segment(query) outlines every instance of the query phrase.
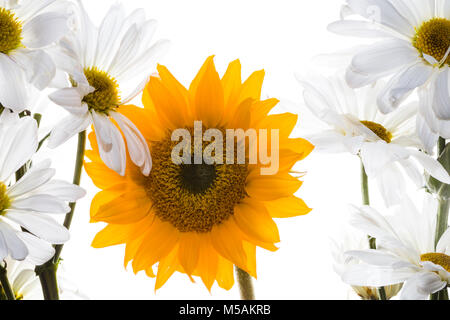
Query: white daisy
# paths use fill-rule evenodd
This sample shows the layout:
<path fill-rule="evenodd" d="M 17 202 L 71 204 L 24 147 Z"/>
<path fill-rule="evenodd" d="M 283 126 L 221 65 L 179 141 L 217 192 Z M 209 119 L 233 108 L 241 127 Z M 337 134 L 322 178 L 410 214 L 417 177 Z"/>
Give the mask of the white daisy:
<path fill-rule="evenodd" d="M 45 88 L 54 77 L 56 70 L 55 64 L 46 50 L 49 45 L 58 41 L 69 31 L 68 24 L 69 15 L 67 13 L 68 2 L 60 0 L 0 0 L 0 88 L 0 105 L 21 113 L 27 107 L 29 100 L 28 95 L 30 84 L 41 90 Z"/>
<path fill-rule="evenodd" d="M 422 213 L 417 209 L 408 197 L 402 204 L 396 207 L 393 214 L 385 217 L 371 207 L 353 208 L 352 225 L 364 232 L 377 239 L 377 250 L 362 250 L 346 252 L 350 256 L 360 259 L 363 263 L 352 265 L 343 275 L 343 280 L 350 285 L 367 286 L 383 286 L 404 283 L 400 299 L 424 299 L 430 295 L 446 287 L 450 282 L 450 228 L 445 232 L 435 247 L 435 240 L 437 201 L 431 195 L 426 193 Z"/>
<path fill-rule="evenodd" d="M 117 111 L 142 91 L 155 65 L 155 59 L 167 46 L 167 41 L 159 41 L 151 46 L 151 40 L 156 28 L 155 20 L 146 20 L 144 10 L 137 10 L 125 18 L 123 5 L 114 5 L 109 11 L 98 28 L 93 25 L 83 7 L 79 0 L 80 7 L 79 22 L 73 36 L 60 42 L 65 54 L 72 57 L 72 63 L 61 55 L 60 64 L 69 73 L 72 87 L 59 90 L 50 96 L 51 100 L 66 109 L 70 114 L 57 125 L 51 134 L 49 146 L 56 147 L 74 135 L 84 130 L 93 122 L 101 156 L 107 166 L 124 176 L 126 163 L 126 148 L 120 129 L 125 137 L 131 160 L 142 169 L 143 174 L 148 175 L 151 168 L 151 158 L 147 143 L 142 135 L 132 122 Z"/>
<path fill-rule="evenodd" d="M 63 181 L 52 179 L 55 174 L 55 170 L 50 168 L 50 160 L 35 165 L 19 180 L 15 182 L 12 178 L 15 172 L 31 159 L 38 146 L 37 135 L 37 125 L 35 120 L 29 117 L 14 120 L 10 114 L 5 121 L 5 110 L 0 121 L 0 177 L 0 261 L 9 256 L 16 260 L 27 260 L 36 265 L 40 265 L 48 261 L 54 254 L 54 250 L 51 244 L 62 244 L 69 239 L 68 230 L 46 214 L 65 214 L 71 210 L 66 202 L 74 202 L 85 195 L 84 190 L 79 187 Z"/>
<path fill-rule="evenodd" d="M 423 175 L 422 168 L 439 180 L 445 183 L 450 183 L 450 176 L 438 161 L 418 150 L 421 144 L 415 132 L 417 107 L 413 104 L 402 107 L 389 114 L 384 114 L 379 111 L 376 104 L 377 96 L 384 86 L 380 81 L 375 85 L 358 89 L 351 89 L 346 83 L 343 76 L 339 75 L 329 78 L 308 76 L 308 81 L 299 80 L 304 87 L 304 101 L 309 110 L 321 121 L 325 124 L 325 128 L 308 137 L 318 151 L 331 152 L 347 152 L 360 156 L 368 177 L 375 178 L 385 201 L 388 206 L 399 203 L 405 192 L 404 174 L 400 168 L 415 182 L 418 187 L 422 187 L 426 185 Z"/>
<path fill-rule="evenodd" d="M 409 95 L 416 88 L 426 86 L 433 92 L 433 98 L 426 107 L 428 115 L 433 118 L 428 124 L 431 125 L 431 121 L 441 123 L 431 128 L 444 138 L 450 138 L 450 89 L 449 85 L 450 73 L 450 2 L 446 0 L 347 0 L 342 10 L 342 20 L 331 24 L 328 29 L 339 34 L 368 38 L 376 38 L 381 40 L 361 50 L 355 54 L 347 72 L 347 81 L 351 87 L 360 87 L 371 84 L 376 80 L 383 77 L 391 78 L 378 97 L 378 104 L 381 111 L 387 113 L 396 109 Z M 428 136 L 422 137 L 425 143 Z"/>
<path fill-rule="evenodd" d="M 40 299 L 42 295 L 39 278 L 36 276 L 33 265 L 25 261 L 21 262 L 18 262 L 9 258 L 6 258 L 3 264 L 6 266 L 7 273 L 7 277 L 16 300 L 35 300 Z M 2 290 L 0 284 L 0 296 Z"/>
<path fill-rule="evenodd" d="M 353 228 L 346 227 L 341 229 L 344 233 L 339 240 L 333 240 L 331 244 L 332 254 L 334 261 L 333 268 L 336 273 L 341 277 L 354 265 L 360 264 L 360 260 L 346 254 L 347 251 L 364 250 L 369 249 L 369 240 L 368 236 Z M 353 291 L 363 300 L 381 300 L 378 288 L 374 287 L 360 286 L 352 286 Z M 403 284 L 398 284 L 385 287 L 385 293 L 388 300 L 397 295 Z"/>
<path fill-rule="evenodd" d="M 16 300 L 44 300 L 39 278 L 35 272 L 35 266 L 26 261 L 19 262 L 6 257 L 4 262 L 7 272 L 7 277 L 13 291 Z M 58 284 L 61 300 L 85 300 L 89 298 L 85 295 L 69 281 L 65 277 L 61 277 L 60 273 L 61 265 L 58 269 Z M 0 286 L 0 296 L 1 294 L 1 284 Z"/>

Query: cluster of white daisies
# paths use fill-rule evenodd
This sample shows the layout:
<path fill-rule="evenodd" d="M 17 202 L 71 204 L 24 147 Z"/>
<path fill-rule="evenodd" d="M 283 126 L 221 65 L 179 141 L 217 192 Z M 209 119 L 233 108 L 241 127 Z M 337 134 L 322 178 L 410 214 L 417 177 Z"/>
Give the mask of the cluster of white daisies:
<path fill-rule="evenodd" d="M 444 145 L 450 138 L 450 2 L 446 0 L 346 0 L 342 7 L 340 20 L 329 25 L 329 30 L 341 35 L 365 38 L 365 44 L 348 52 L 340 52 L 345 69 L 332 76 L 298 77 L 304 89 L 304 104 L 324 126 L 309 137 L 317 149 L 326 152 L 345 152 L 359 156 L 368 179 L 376 183 L 384 201 L 382 210 L 377 211 L 366 202 L 362 207 L 351 207 L 351 226 L 344 240 L 334 246 L 335 270 L 347 284 L 351 285 L 358 295 L 365 299 L 389 299 L 398 294 L 401 299 L 425 299 L 440 291 L 441 298 L 449 297 L 444 290 L 450 283 L 450 230 L 448 226 L 448 214 L 450 199 L 450 144 Z M 423 210 L 417 209 L 407 191 L 409 182 L 423 190 Z M 367 193 L 367 184 L 363 189 Z"/>
<path fill-rule="evenodd" d="M 53 215 L 66 215 L 71 209 L 69 204 L 85 196 L 85 191 L 77 185 L 54 179 L 55 171 L 48 160 L 40 162 L 34 161 L 36 152 L 42 147 L 56 148 L 73 136 L 85 130 L 92 124 L 95 129 L 101 156 L 107 166 L 123 175 L 125 171 L 127 149 L 133 162 L 148 176 L 151 168 L 151 159 L 147 144 L 137 128 L 126 118 L 117 112 L 117 108 L 134 98 L 143 88 L 156 64 L 156 57 L 164 52 L 167 45 L 166 41 L 151 42 L 156 28 L 156 21 L 146 19 L 144 9 L 136 10 L 126 17 L 123 6 L 119 4 L 112 6 L 100 26 L 94 26 L 80 1 L 52 0 L 0 0 L 0 121 L 0 276 L 3 280 L 8 278 L 16 299 L 30 298 L 38 280 L 33 272 L 34 266 L 40 266 L 54 258 L 55 246 L 64 244 L 69 238 L 69 231 Z M 48 132 L 39 127 L 40 119 L 47 115 L 35 113 L 33 107 L 42 97 L 48 98 L 57 105 L 65 109 L 67 115 Z M 0 299 L 8 298 L 5 285 L 2 281 L 0 288 Z M 20 267 L 19 262 L 28 265 Z"/>

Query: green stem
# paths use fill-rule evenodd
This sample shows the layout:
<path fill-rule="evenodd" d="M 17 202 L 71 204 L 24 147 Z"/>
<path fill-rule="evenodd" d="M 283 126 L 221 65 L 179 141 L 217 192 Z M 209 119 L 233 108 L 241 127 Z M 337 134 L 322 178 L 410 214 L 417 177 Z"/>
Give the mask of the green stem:
<path fill-rule="evenodd" d="M 448 227 L 448 223 L 450 206 L 450 199 L 441 197 L 440 196 L 437 214 L 437 218 L 435 238 L 435 247 Z M 431 295 L 431 300 L 449 300 L 448 290 L 449 289 L 445 288 Z M 446 139 L 439 137 L 437 145 L 438 157 L 443 153 L 446 146 Z M 449 170 L 450 168 L 445 168 Z"/>
<path fill-rule="evenodd" d="M 369 189 L 368 177 L 363 164 L 361 160 L 361 187 L 362 199 L 363 205 L 369 206 L 370 204 Z M 378 290 L 380 300 L 387 300 L 385 289 L 384 287 L 379 287 Z M 372 237 L 369 236 L 369 241 L 370 249 L 376 249 L 376 239 Z"/>
<path fill-rule="evenodd" d="M 56 274 L 63 246 L 62 244 L 55 246 L 55 254 L 53 258 L 42 266 L 36 267 L 36 272 L 39 276 L 44 294 L 45 299 L 50 300 L 59 300 Z M 73 179 L 73 184 L 80 185 L 85 151 L 86 137 L 86 131 L 84 131 L 79 133 L 75 167 Z M 67 229 L 70 229 L 76 205 L 76 202 L 69 203 L 70 209 L 69 213 L 65 216 L 64 225 Z"/>
<path fill-rule="evenodd" d="M 45 301 L 46 300 L 59 300 L 59 293 L 57 279 L 57 264 L 49 263 L 44 264 L 46 265 L 36 267 L 35 272 L 39 277 Z"/>
<path fill-rule="evenodd" d="M 240 291 L 240 295 L 242 300 L 254 300 L 255 298 L 254 294 L 254 290 L 251 277 L 248 273 L 236 266 L 235 267 L 236 275 L 237 277 Z"/>
<path fill-rule="evenodd" d="M 15 300 L 15 295 L 8 280 L 7 276 L 7 272 L 6 267 L 4 267 L 0 266 L 0 280 L 1 286 L 6 296 L 7 300 Z"/>

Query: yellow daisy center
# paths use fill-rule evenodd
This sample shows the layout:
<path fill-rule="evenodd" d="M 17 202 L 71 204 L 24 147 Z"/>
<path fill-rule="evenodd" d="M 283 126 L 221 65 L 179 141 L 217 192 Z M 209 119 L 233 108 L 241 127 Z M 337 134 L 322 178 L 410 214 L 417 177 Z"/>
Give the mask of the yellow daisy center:
<path fill-rule="evenodd" d="M 392 135 L 385 127 L 380 124 L 370 121 L 361 121 L 362 124 L 368 128 L 374 133 L 381 139 L 388 143 L 390 143 L 392 138 Z"/>
<path fill-rule="evenodd" d="M 248 172 L 247 165 L 233 164 L 225 164 L 226 151 L 224 149 L 224 164 L 217 164 L 209 165 L 205 163 L 199 164 L 185 164 L 177 165 L 172 162 L 171 154 L 176 142 L 172 142 L 170 136 L 164 140 L 152 144 L 151 151 L 153 162 L 152 170 L 146 182 L 146 192 L 154 204 L 155 214 L 163 221 L 169 222 L 181 232 L 194 232 L 203 233 L 211 231 L 213 226 L 221 224 L 234 214 L 234 208 L 245 196 L 245 184 Z M 191 155 L 195 151 L 193 142 L 191 148 Z M 211 143 L 203 142 L 203 149 Z"/>
<path fill-rule="evenodd" d="M 450 272 L 450 256 L 447 255 L 442 253 L 427 253 L 420 256 L 421 260 L 422 261 L 426 261 L 431 262 L 442 267 L 447 271 Z"/>
<path fill-rule="evenodd" d="M 17 49 L 21 45 L 22 37 L 22 24 L 15 16 L 11 11 L 4 8 L 0 8 L 0 53 L 7 54 L 11 51 Z"/>
<path fill-rule="evenodd" d="M 117 108 L 120 103 L 119 87 L 116 80 L 107 73 L 102 71 L 95 67 L 84 69 L 84 73 L 90 85 L 96 90 L 83 98 L 83 102 L 87 103 L 89 110 L 96 110 L 94 111 L 108 114 L 108 112 Z"/>
<path fill-rule="evenodd" d="M 7 189 L 6 185 L 2 183 L 0 183 L 0 215 L 2 215 L 6 212 L 4 211 L 9 208 L 11 203 L 10 199 L 9 198 L 6 193 Z"/>
<path fill-rule="evenodd" d="M 434 57 L 437 61 L 441 61 L 444 57 L 450 45 L 450 20 L 443 18 L 434 18 L 424 23 L 418 28 L 416 28 L 416 34 L 413 40 L 413 44 L 422 55 L 425 54 Z M 446 65 L 450 65 L 450 56 L 445 61 Z"/>

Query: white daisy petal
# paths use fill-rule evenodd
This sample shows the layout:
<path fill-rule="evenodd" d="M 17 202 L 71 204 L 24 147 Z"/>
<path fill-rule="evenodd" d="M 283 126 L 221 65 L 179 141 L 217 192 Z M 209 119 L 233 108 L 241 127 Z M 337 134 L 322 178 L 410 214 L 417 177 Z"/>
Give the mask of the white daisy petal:
<path fill-rule="evenodd" d="M 389 113 L 396 109 L 408 96 L 414 89 L 421 86 L 426 83 L 429 78 L 431 77 L 433 70 L 421 62 L 419 62 L 402 71 L 389 82 L 379 97 L 378 102 L 380 110 L 384 113 Z"/>
<path fill-rule="evenodd" d="M 9 210 L 5 215 L 5 217 L 17 223 L 39 238 L 53 244 L 62 244 L 68 241 L 70 237 L 67 229 L 59 224 L 53 219 L 44 214 L 25 211 L 13 210 Z"/>
<path fill-rule="evenodd" d="M 55 252 L 53 246 L 49 243 L 29 233 L 25 232 L 19 232 L 18 236 L 26 245 L 28 249 L 29 253 L 26 260 L 35 265 L 42 265 L 48 261 L 54 256 Z"/>
<path fill-rule="evenodd" d="M 347 4 L 352 10 L 354 12 L 366 18 L 373 20 L 386 26 L 406 36 L 411 36 L 414 30 L 410 23 L 394 6 L 391 1 L 387 0 L 347 0 Z"/>
<path fill-rule="evenodd" d="M 60 180 L 52 180 L 47 183 L 41 186 L 34 190 L 34 193 L 39 194 L 47 194 L 57 198 L 64 201 L 74 202 L 80 199 L 86 195 L 86 191 L 82 188 L 76 185 Z"/>
<path fill-rule="evenodd" d="M 122 115 L 118 113 L 112 113 L 112 117 L 116 120 L 118 124 L 125 136 L 130 157 L 133 162 L 134 163 L 141 168 L 142 172 L 145 176 L 148 176 L 150 172 L 152 164 L 152 161 L 148 145 L 145 139 L 136 126 L 132 122 Z"/>
<path fill-rule="evenodd" d="M 0 222 L 0 232 L 2 235 L 9 253 L 12 258 L 20 261 L 26 258 L 28 254 L 28 250 L 25 244 L 17 237 L 16 233 L 8 224 Z"/>
<path fill-rule="evenodd" d="M 422 300 L 427 299 L 430 294 L 438 291 L 444 288 L 447 284 L 446 282 L 441 280 L 440 277 L 432 273 L 419 273 L 409 278 L 404 284 L 401 295 L 401 300 Z"/>
<path fill-rule="evenodd" d="M 371 38 L 372 37 L 377 38 L 389 36 L 387 32 L 377 27 L 374 23 L 365 21 L 351 20 L 341 20 L 328 25 L 328 30 L 335 33 L 342 35 L 354 36 L 359 37 L 367 37 Z"/>
<path fill-rule="evenodd" d="M 415 150 L 410 150 L 411 156 L 418 161 L 431 176 L 440 181 L 447 184 L 450 184 L 450 176 L 444 167 L 440 163 L 430 156 L 425 154 L 422 152 Z"/>
<path fill-rule="evenodd" d="M 18 197 L 35 189 L 45 184 L 54 176 L 56 171 L 53 169 L 48 168 L 44 169 L 38 170 L 33 170 L 26 173 L 19 181 L 9 188 L 7 192 L 9 197 Z"/>
<path fill-rule="evenodd" d="M 360 73 L 373 74 L 381 74 L 386 71 L 402 67 L 402 66 L 410 64 L 418 60 L 417 51 L 412 48 L 408 42 L 401 40 L 392 40 L 388 39 L 377 43 L 358 53 L 353 59 L 351 64 L 354 69 Z"/>
<path fill-rule="evenodd" d="M 444 68 L 444 71 L 440 72 L 436 80 L 435 91 L 434 98 L 435 96 L 434 104 L 432 104 L 433 109 L 437 117 L 442 120 L 450 120 L 450 88 L 449 84 L 450 72 L 449 73 L 450 68 L 446 67 L 448 68 Z"/>
<path fill-rule="evenodd" d="M 12 286 L 16 292 L 18 292 L 22 293 L 23 288 L 36 278 L 36 274 L 35 274 L 34 270 L 28 269 L 24 269 L 26 270 L 21 270 L 19 274 L 17 275 L 12 284 Z"/>
<path fill-rule="evenodd" d="M 94 112 L 92 112 L 95 130 L 101 158 L 108 167 L 123 176 L 125 174 L 126 162 L 126 150 L 125 143 L 121 134 L 117 127 L 105 117 L 98 115 Z"/>
<path fill-rule="evenodd" d="M 8 178 L 30 159 L 37 149 L 38 142 L 37 125 L 36 121 L 30 117 L 25 117 L 5 128 L 4 135 L 0 142 L 0 148 L 3 152 L 0 156 L 0 181 L 4 181 Z"/>
<path fill-rule="evenodd" d="M 24 210 L 28 210 L 38 212 L 57 214 L 64 214 L 70 212 L 70 207 L 63 201 L 51 195 L 41 194 L 37 194 L 35 195 L 25 196 L 18 199 L 14 199 L 11 205 L 11 209 Z"/>
<path fill-rule="evenodd" d="M 9 108 L 17 112 L 22 112 L 27 106 L 27 86 L 25 80 L 25 75 L 21 68 L 10 59 L 7 55 L 0 53 L 0 86 L 3 90 L 0 90 L 0 103 L 4 106 Z"/>
<path fill-rule="evenodd" d="M 67 21 L 68 23 L 68 16 L 60 14 L 56 12 L 47 12 L 34 17 L 23 26 L 23 42 L 27 48 L 39 48 L 44 47 L 59 40 L 61 37 L 69 31 Z"/>
<path fill-rule="evenodd" d="M 91 124 L 91 116 L 87 113 L 81 117 L 70 115 L 66 117 L 57 124 L 52 131 L 49 140 L 48 148 L 55 148 L 62 144 L 75 135 L 84 130 Z"/>

